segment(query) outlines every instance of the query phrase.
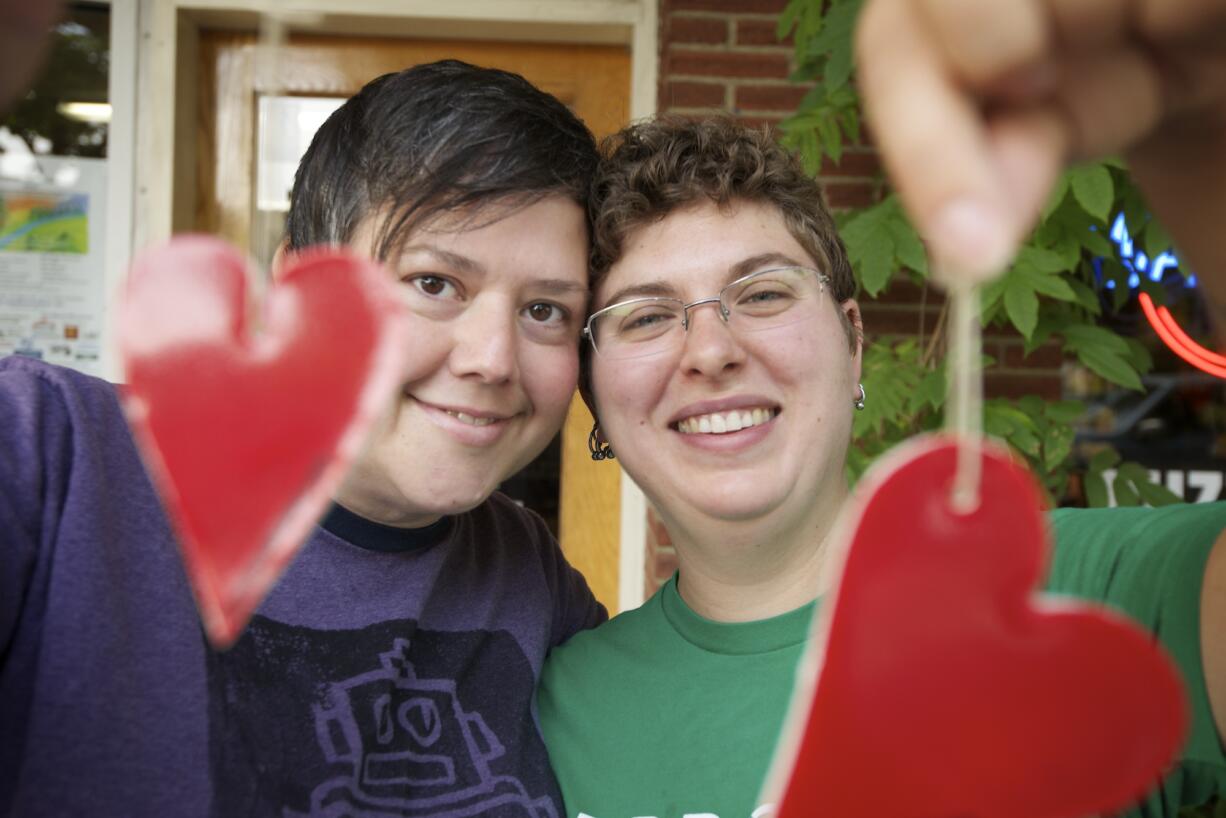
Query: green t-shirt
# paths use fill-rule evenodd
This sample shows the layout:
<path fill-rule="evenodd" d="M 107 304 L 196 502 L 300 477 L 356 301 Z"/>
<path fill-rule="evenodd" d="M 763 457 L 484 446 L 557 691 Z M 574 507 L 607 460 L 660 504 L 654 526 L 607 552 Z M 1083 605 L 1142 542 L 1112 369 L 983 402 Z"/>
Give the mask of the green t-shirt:
<path fill-rule="evenodd" d="M 795 669 L 805 645 L 814 604 L 765 621 L 732 624 L 712 622 L 691 611 L 681 598 L 673 578 L 643 606 L 576 637 L 552 653 L 543 673 L 538 700 L 541 724 L 570 818 L 761 818 L 773 810 L 756 803 L 790 699 Z M 1201 579 L 1213 542 L 1226 524 L 1226 503 L 1156 509 L 1060 510 L 1051 515 L 1056 541 L 1047 588 L 1051 591 L 1101 601 L 1119 608 L 1160 638 L 1181 667 L 1187 680 L 1194 727 L 1179 765 L 1130 817 L 1174 816 L 1180 805 L 1203 803 L 1215 794 L 1226 795 L 1226 758 L 1214 726 L 1201 669 L 1199 621 Z"/>

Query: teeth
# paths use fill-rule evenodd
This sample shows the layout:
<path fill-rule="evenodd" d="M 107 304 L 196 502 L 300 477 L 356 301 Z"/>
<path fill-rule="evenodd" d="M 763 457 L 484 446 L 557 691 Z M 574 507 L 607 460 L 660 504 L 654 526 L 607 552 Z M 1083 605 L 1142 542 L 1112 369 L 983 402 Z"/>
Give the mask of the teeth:
<path fill-rule="evenodd" d="M 766 408 L 755 408 L 751 410 L 733 410 L 728 412 L 706 414 L 683 419 L 677 423 L 677 430 L 684 434 L 721 434 L 738 431 L 766 423 L 774 417 L 776 411 Z"/>
<path fill-rule="evenodd" d="M 465 424 L 475 426 L 486 426 L 492 424 L 496 418 L 488 417 L 477 417 L 461 412 L 446 410 L 448 414 Z"/>

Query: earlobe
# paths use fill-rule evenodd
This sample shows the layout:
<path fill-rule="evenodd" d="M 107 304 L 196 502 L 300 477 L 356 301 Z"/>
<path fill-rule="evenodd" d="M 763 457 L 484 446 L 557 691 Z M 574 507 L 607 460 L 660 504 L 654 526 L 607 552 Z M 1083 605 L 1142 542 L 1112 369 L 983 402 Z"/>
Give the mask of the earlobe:
<path fill-rule="evenodd" d="M 270 264 L 270 274 L 273 281 L 279 281 L 293 253 L 288 244 L 288 239 L 283 239 L 276 249 Z"/>

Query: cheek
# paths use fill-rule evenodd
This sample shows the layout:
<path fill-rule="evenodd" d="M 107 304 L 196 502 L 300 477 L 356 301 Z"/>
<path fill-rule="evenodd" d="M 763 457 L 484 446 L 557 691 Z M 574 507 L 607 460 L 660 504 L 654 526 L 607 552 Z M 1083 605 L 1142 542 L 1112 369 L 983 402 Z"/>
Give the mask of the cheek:
<path fill-rule="evenodd" d="M 652 409 L 657 405 L 668 383 L 668 376 L 674 369 L 654 366 L 641 360 L 612 364 L 598 361 L 593 362 L 592 385 L 602 425 L 612 429 L 642 425 L 648 422 Z"/>
<path fill-rule="evenodd" d="M 422 380 L 443 366 L 451 346 L 450 328 L 446 323 L 432 322 L 418 316 L 409 316 L 406 345 L 409 351 L 405 365 L 403 380 L 407 383 Z"/>
<path fill-rule="evenodd" d="M 578 355 L 576 347 L 532 349 L 521 356 L 520 369 L 528 396 L 537 415 L 559 419 L 565 415 L 577 385 L 578 369 Z"/>

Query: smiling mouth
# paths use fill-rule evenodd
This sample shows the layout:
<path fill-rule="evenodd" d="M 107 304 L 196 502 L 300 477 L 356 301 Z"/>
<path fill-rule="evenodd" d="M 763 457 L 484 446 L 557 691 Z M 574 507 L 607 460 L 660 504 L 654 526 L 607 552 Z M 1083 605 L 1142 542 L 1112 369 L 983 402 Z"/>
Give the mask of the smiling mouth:
<path fill-rule="evenodd" d="M 461 412 L 450 410 L 443 410 L 450 416 L 465 424 L 478 427 L 487 426 L 501 420 L 501 418 L 489 417 L 479 417 Z"/>
<path fill-rule="evenodd" d="M 724 412 L 695 415 L 672 424 L 672 428 L 683 434 L 725 434 L 765 424 L 778 415 L 780 410 L 776 407 L 756 407 Z"/>

